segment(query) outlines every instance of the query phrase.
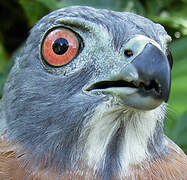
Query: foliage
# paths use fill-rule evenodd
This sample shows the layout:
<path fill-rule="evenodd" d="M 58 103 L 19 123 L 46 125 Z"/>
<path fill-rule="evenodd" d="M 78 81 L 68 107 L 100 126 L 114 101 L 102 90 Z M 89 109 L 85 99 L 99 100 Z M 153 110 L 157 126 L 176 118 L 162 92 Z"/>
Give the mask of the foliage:
<path fill-rule="evenodd" d="M 169 112 L 167 120 L 165 121 L 166 125 L 166 131 L 167 135 L 173 139 L 180 145 L 184 148 L 185 152 L 187 152 L 187 133 L 186 135 L 187 129 L 187 82 L 187 70 L 186 72 L 187 66 L 187 57 L 186 48 L 187 36 L 176 40 L 171 44 L 170 48 L 173 53 L 173 56 L 176 61 L 175 60 L 174 67 L 172 73 L 172 77 L 171 96 L 169 102 Z M 183 139 L 182 141 L 180 140 Z"/>
<path fill-rule="evenodd" d="M 19 37 L 16 33 L 17 28 L 14 24 L 21 23 L 21 30 L 25 29 L 24 34 L 27 35 L 28 31 L 34 24 L 34 23 L 44 15 L 53 10 L 59 8 L 74 5 L 87 5 L 99 8 L 104 8 L 123 11 L 131 11 L 145 16 L 156 22 L 161 23 L 172 37 L 173 41 L 170 46 L 174 59 L 174 66 L 172 74 L 172 79 L 171 96 L 169 102 L 169 111 L 165 123 L 166 124 L 165 129 L 166 134 L 181 146 L 187 154 L 187 82 L 187 54 L 186 50 L 187 34 L 187 0 L 116 0 L 53 0 L 34 0 L 30 1 L 26 0 L 9 0 L 0 2 L 0 3 L 5 9 L 4 14 L 0 14 L 0 18 L 3 18 L 0 24 L 0 32 L 0 97 L 2 94 L 2 87 L 13 62 L 9 60 L 16 48 L 18 48 L 25 39 L 22 33 Z M 9 36 L 5 32 L 14 27 L 15 37 L 20 38 L 20 41 L 11 49 L 15 49 L 10 52 L 9 46 L 12 43 L 7 44 L 7 40 Z M 10 19 L 9 21 L 4 21 L 5 18 Z"/>

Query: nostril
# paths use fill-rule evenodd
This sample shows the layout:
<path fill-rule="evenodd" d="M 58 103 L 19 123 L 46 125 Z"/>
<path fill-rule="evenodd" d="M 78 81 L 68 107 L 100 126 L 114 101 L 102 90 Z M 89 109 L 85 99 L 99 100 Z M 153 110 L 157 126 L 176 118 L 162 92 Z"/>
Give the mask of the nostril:
<path fill-rule="evenodd" d="M 133 51 L 129 49 L 128 49 L 124 51 L 124 55 L 128 57 L 134 56 L 133 55 Z"/>
<path fill-rule="evenodd" d="M 152 79 L 148 85 L 144 84 L 146 83 L 140 82 L 139 86 L 141 87 L 139 88 L 142 88 L 147 91 L 151 90 L 155 90 L 159 95 L 161 92 L 161 90 L 158 83 L 154 80 L 153 81 Z"/>

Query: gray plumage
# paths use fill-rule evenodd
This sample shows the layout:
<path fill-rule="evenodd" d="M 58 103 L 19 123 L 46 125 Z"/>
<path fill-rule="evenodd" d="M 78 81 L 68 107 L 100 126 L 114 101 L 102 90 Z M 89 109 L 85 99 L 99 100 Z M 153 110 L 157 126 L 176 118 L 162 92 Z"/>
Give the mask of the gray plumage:
<path fill-rule="evenodd" d="M 127 12 L 117 12 L 87 7 L 81 7 L 77 6 L 57 10 L 45 16 L 33 27 L 22 51 L 16 60 L 5 85 L 3 96 L 1 103 L 1 125 L 4 120 L 5 126 L 2 131 L 7 130 L 6 138 L 21 145 L 17 153 L 22 154 L 25 150 L 30 152 L 21 157 L 21 158 L 26 165 L 30 160 L 34 163 L 30 171 L 32 172 L 36 171 L 42 161 L 46 169 L 57 170 L 60 174 L 68 170 L 80 169 L 80 163 L 85 155 L 84 145 L 85 145 L 90 132 L 93 127 L 87 128 L 84 133 L 84 137 L 81 136 L 82 132 L 91 119 L 97 114 L 96 110 L 99 105 L 111 102 L 115 103 L 121 107 L 113 96 L 100 93 L 94 94 L 85 93 L 84 88 L 97 80 L 105 79 L 118 72 L 133 60 L 129 60 L 123 55 L 128 41 L 137 35 L 143 35 L 153 40 L 160 45 L 162 50 L 166 55 L 167 44 L 170 39 L 162 26 L 151 21 L 143 17 Z M 62 26 L 70 29 L 80 35 L 83 41 L 83 47 L 80 53 L 71 62 L 66 65 L 57 68 L 47 65 L 41 55 L 41 45 L 45 36 L 51 29 Z M 121 142 L 126 131 L 126 123 L 121 116 L 115 120 L 120 122 L 112 135 L 106 149 L 102 162 L 96 169 L 104 179 L 109 180 L 114 174 L 117 175 L 121 168 L 120 155 Z M 163 142 L 165 138 L 163 132 L 163 121 L 165 110 L 165 102 L 158 106 L 163 113 L 158 114 L 157 124 L 148 141 L 147 146 L 149 156 L 159 157 L 168 151 Z M 137 117 L 141 117 L 141 111 L 130 110 L 124 104 L 123 111 L 127 110 L 129 111 L 129 119 Z"/>

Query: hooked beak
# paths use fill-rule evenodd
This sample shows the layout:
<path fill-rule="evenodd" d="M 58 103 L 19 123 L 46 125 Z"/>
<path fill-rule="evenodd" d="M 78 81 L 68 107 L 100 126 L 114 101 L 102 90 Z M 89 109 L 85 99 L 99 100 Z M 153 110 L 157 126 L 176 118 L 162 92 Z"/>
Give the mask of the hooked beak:
<path fill-rule="evenodd" d="M 171 76 L 171 69 L 167 58 L 165 54 L 157 47 L 152 44 L 153 43 L 148 43 L 143 50 L 139 55 L 135 57 L 133 61 L 125 66 L 119 73 L 120 74 L 115 75 L 108 79 L 96 82 L 90 85 L 86 89 L 86 91 L 97 92 L 101 92 L 104 94 L 111 94 L 115 96 L 119 97 L 120 100 L 124 105 L 132 107 L 136 109 L 146 110 L 150 110 L 155 108 L 159 106 L 163 101 L 167 102 L 169 97 L 170 92 Z"/>

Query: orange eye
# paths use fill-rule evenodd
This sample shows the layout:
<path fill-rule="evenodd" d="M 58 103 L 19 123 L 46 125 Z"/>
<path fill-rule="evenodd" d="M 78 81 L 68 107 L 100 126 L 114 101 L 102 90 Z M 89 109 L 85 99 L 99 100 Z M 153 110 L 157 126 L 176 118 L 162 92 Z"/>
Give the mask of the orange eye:
<path fill-rule="evenodd" d="M 50 65 L 57 67 L 64 65 L 71 61 L 77 54 L 79 50 L 79 40 L 77 36 L 71 31 L 67 29 L 59 28 L 61 29 L 56 29 L 50 32 L 45 38 L 43 42 L 42 50 L 42 54 L 46 62 Z"/>

